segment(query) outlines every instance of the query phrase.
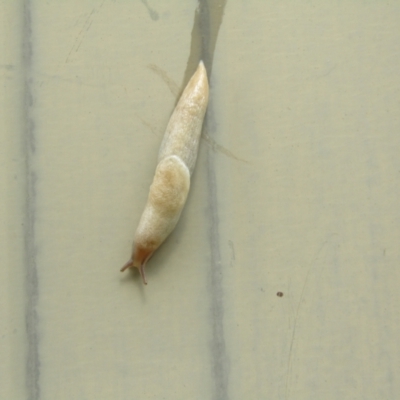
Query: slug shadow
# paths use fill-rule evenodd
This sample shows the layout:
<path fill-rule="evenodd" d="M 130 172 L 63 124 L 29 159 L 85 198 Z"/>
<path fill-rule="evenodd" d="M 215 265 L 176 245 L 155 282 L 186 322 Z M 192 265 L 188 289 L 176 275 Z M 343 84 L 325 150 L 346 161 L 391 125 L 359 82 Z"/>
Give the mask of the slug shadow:
<path fill-rule="evenodd" d="M 140 294 L 141 300 L 142 298 L 142 303 L 146 303 L 146 298 L 144 285 L 142 281 L 142 279 L 139 272 L 137 268 L 133 268 L 123 272 L 124 273 L 118 272 L 122 275 L 120 278 L 120 283 L 121 285 L 130 284 L 133 282 Z"/>

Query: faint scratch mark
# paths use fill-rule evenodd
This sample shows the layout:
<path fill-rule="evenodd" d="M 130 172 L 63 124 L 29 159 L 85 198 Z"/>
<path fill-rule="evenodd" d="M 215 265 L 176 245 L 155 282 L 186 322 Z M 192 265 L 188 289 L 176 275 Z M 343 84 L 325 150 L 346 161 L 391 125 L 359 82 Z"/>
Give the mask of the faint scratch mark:
<path fill-rule="evenodd" d="M 205 132 L 204 131 L 202 137 L 212 150 L 219 152 L 223 154 L 228 157 L 244 163 L 248 164 L 250 163 L 246 160 L 241 158 L 232 153 L 232 152 L 216 142 L 214 139 Z"/>
<path fill-rule="evenodd" d="M 70 58 L 72 55 L 72 53 L 77 53 L 83 41 L 93 22 L 94 15 L 99 12 L 99 11 L 102 7 L 105 1 L 105 0 L 101 1 L 103 2 L 96 8 L 95 6 L 89 14 L 84 23 L 82 28 L 76 37 L 74 42 L 66 58 L 65 63 L 68 63 Z"/>
<path fill-rule="evenodd" d="M 202 138 L 210 148 L 214 151 L 219 152 L 230 158 L 243 163 L 249 164 L 249 162 L 237 156 L 229 150 L 223 146 L 219 144 L 210 136 L 203 130 Z M 172 94 L 177 98 L 181 93 L 179 86 L 172 80 L 164 70 L 154 64 L 150 64 L 146 66 L 158 75 L 165 83 L 168 87 Z"/>
<path fill-rule="evenodd" d="M 298 317 L 299 315 L 300 306 L 303 300 L 304 296 L 305 288 L 307 284 L 308 279 L 310 272 L 313 267 L 313 263 L 312 263 L 309 268 L 307 272 L 299 302 L 296 310 L 293 327 L 290 345 L 288 359 L 288 371 L 286 380 L 285 391 L 285 398 L 288 399 L 288 393 L 289 379 L 291 375 L 292 367 L 292 357 L 293 351 L 292 353 L 295 337 Z M 321 247 L 319 251 L 323 248 Z"/>
<path fill-rule="evenodd" d="M 94 84 L 88 83 L 82 80 L 79 76 L 75 76 L 74 78 L 65 78 L 60 75 L 43 73 L 37 72 L 37 76 L 44 79 L 41 82 L 40 86 L 42 86 L 45 81 L 65 82 L 81 86 L 92 87 L 103 87 L 103 85 L 101 84 Z"/>
<path fill-rule="evenodd" d="M 229 240 L 228 239 L 228 244 L 230 248 L 231 252 L 231 258 L 230 265 L 232 268 L 235 263 L 235 250 L 233 241 Z"/>
<path fill-rule="evenodd" d="M 141 1 L 145 6 L 147 9 L 152 20 L 155 21 L 159 19 L 159 14 L 153 9 L 149 6 L 146 0 L 141 0 Z"/>
<path fill-rule="evenodd" d="M 327 76 L 333 71 L 337 68 L 337 65 L 335 64 L 329 67 L 324 69 L 324 71 L 320 71 L 322 72 L 316 74 L 314 78 L 315 79 L 317 79 L 322 78 Z"/>
<path fill-rule="evenodd" d="M 164 70 L 157 66 L 153 64 L 150 64 L 146 66 L 158 75 L 166 84 L 170 90 L 173 95 L 177 97 L 180 93 L 180 91 L 179 87 L 168 75 Z"/>
<path fill-rule="evenodd" d="M 137 114 L 136 115 L 136 116 L 143 124 L 144 125 L 150 129 L 150 130 L 154 135 L 159 136 L 159 132 L 157 128 L 149 122 L 144 119 Z"/>
<path fill-rule="evenodd" d="M 300 297 L 295 314 L 292 332 L 288 357 L 288 369 L 286 378 L 285 393 L 285 399 L 288 400 L 289 390 L 289 381 L 291 376 L 293 363 L 293 350 L 298 322 L 300 310 L 301 305 L 304 299 L 305 291 L 311 271 L 315 268 L 322 252 L 326 247 L 328 243 L 330 243 L 333 236 L 338 235 L 335 233 L 330 235 L 328 239 L 324 242 L 322 244 L 316 253 L 308 269 Z"/>
<path fill-rule="evenodd" d="M 235 260 L 235 254 L 234 243 L 230 240 L 228 240 L 229 247 L 231 248 L 231 255 L 233 260 Z"/>

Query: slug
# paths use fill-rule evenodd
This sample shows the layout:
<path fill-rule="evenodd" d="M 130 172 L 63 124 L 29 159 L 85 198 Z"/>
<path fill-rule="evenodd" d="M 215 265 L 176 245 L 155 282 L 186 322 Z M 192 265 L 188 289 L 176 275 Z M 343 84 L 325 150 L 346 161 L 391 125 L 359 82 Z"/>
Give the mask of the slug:
<path fill-rule="evenodd" d="M 197 69 L 185 88 L 172 114 L 168 124 L 160 147 L 155 175 L 149 191 L 147 202 L 134 237 L 133 249 L 131 257 L 121 270 L 137 267 L 144 283 L 147 284 L 145 273 L 145 267 L 147 262 L 176 226 L 187 198 L 190 187 L 190 177 L 195 167 L 204 116 L 207 108 L 209 93 L 209 88 L 206 69 L 201 60 Z"/>

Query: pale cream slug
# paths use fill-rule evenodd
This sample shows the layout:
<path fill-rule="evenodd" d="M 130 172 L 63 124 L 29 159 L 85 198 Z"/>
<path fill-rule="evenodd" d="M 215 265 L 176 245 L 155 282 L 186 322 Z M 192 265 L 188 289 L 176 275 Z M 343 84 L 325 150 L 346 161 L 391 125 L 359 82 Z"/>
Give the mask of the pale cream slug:
<path fill-rule="evenodd" d="M 146 263 L 175 227 L 178 221 L 186 201 L 190 186 L 190 176 L 193 172 L 197 156 L 203 121 L 208 102 L 209 90 L 207 74 L 204 64 L 200 61 L 199 66 L 185 88 L 171 116 L 159 151 L 158 162 L 153 181 L 150 188 L 146 206 L 140 220 L 134 239 L 132 255 L 128 262 L 122 267 L 121 271 L 134 267 L 138 268 L 144 283 L 147 284 L 145 273 Z"/>

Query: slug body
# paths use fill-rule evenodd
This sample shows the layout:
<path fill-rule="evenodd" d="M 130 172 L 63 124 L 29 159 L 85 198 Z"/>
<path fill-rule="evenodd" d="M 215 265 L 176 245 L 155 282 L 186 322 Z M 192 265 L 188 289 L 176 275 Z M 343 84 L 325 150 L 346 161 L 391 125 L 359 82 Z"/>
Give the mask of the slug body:
<path fill-rule="evenodd" d="M 171 116 L 159 151 L 158 162 L 153 181 L 150 187 L 148 199 L 135 234 L 132 255 L 128 262 L 124 265 L 121 271 L 134 267 L 138 268 L 144 283 L 147 284 L 145 273 L 145 265 L 155 251 L 164 241 L 176 226 L 186 201 L 190 186 L 190 178 L 196 162 L 203 121 L 208 102 L 209 90 L 206 70 L 201 60 L 199 66 L 184 90 Z"/>

